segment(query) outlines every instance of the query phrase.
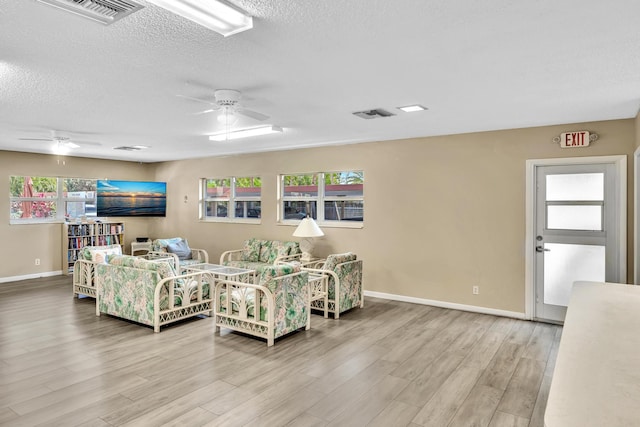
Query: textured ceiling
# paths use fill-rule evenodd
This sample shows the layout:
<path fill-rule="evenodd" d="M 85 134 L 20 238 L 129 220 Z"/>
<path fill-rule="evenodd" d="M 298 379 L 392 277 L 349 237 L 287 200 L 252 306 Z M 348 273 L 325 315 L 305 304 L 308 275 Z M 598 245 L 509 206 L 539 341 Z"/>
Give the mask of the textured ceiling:
<path fill-rule="evenodd" d="M 101 145 L 82 144 L 72 155 L 147 162 L 282 149 L 635 117 L 640 103 L 640 2 L 636 0 L 537 0 L 524 3 L 512 0 L 464 1 L 404 0 L 234 0 L 235 4 L 254 16 L 254 29 L 226 38 L 144 1 L 145 8 L 107 27 L 32 0 L 0 0 L 0 150 L 51 152 L 47 141 L 23 141 L 18 138 L 47 138 L 54 129 L 75 140 L 93 142 Z M 284 134 L 221 142 L 210 142 L 206 135 L 220 130 L 214 114 L 194 115 L 208 106 L 175 95 L 213 100 L 213 90 L 223 88 L 241 89 L 245 107 L 271 116 L 266 122 L 286 128 Z M 381 107 L 398 114 L 390 118 L 363 120 L 351 112 Z M 395 107 L 415 103 L 423 104 L 430 110 L 405 114 Z M 152 146 L 141 152 L 115 151 L 112 147 L 137 144 Z M 235 127 L 250 127 L 261 123 L 243 117 Z"/>

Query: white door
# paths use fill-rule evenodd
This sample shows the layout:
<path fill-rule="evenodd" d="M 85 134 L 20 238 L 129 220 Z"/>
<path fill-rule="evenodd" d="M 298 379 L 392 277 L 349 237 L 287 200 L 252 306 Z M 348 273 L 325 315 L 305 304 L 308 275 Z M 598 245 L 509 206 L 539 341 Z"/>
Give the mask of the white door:
<path fill-rule="evenodd" d="M 573 282 L 577 280 L 619 282 L 625 282 L 625 253 L 621 249 L 621 240 L 627 240 L 622 234 L 621 213 L 621 197 L 627 197 L 621 192 L 619 162 L 606 163 L 539 165 L 535 166 L 534 174 L 536 187 L 534 208 L 535 228 L 533 239 L 535 310 L 533 318 L 555 322 L 564 321 Z"/>

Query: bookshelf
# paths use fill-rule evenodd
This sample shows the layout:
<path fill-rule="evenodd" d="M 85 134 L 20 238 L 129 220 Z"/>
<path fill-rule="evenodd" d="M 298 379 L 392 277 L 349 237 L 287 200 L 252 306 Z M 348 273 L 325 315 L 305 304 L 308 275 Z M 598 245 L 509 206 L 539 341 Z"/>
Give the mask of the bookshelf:
<path fill-rule="evenodd" d="M 96 222 L 94 223 L 64 223 L 62 233 L 62 269 L 65 275 L 73 272 L 73 267 L 75 262 L 78 258 L 78 254 L 81 249 L 86 246 L 100 246 L 116 244 L 124 246 L 124 222 Z"/>

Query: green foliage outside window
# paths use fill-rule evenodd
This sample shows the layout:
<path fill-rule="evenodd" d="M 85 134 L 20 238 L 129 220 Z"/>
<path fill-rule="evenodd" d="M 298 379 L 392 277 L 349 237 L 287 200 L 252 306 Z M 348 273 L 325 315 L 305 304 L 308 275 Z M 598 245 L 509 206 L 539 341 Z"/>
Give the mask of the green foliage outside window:
<path fill-rule="evenodd" d="M 45 177 L 31 177 L 33 185 L 33 194 L 49 193 L 48 195 L 55 197 L 57 193 L 57 178 Z M 25 184 L 25 180 L 30 177 L 18 176 L 10 176 L 10 187 L 11 197 L 24 197 Z"/>

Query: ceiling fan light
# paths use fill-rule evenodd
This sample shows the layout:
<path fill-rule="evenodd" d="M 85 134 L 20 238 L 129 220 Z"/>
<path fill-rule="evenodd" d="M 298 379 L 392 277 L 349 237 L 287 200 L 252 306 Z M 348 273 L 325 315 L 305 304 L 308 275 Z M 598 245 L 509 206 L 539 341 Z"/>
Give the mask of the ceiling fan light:
<path fill-rule="evenodd" d="M 223 112 L 220 113 L 217 117 L 217 121 L 222 124 L 226 126 L 230 126 L 235 124 L 238 120 L 238 116 L 234 114 L 232 110 L 227 107 L 225 107 Z"/>
<path fill-rule="evenodd" d="M 71 147 L 64 143 L 59 141 L 57 141 L 53 143 L 52 150 L 54 154 L 62 155 L 66 154 L 70 151 Z"/>
<path fill-rule="evenodd" d="M 212 30 L 226 37 L 253 28 L 253 18 L 237 8 L 226 2 L 221 0 L 149 0 L 149 2 Z"/>
<path fill-rule="evenodd" d="M 210 135 L 208 140 L 215 141 L 221 141 L 237 139 L 270 134 L 275 133 L 282 133 L 284 129 L 278 126 L 268 125 L 253 128 L 245 129 L 238 130 L 230 132 L 224 132 L 216 134 Z"/>

